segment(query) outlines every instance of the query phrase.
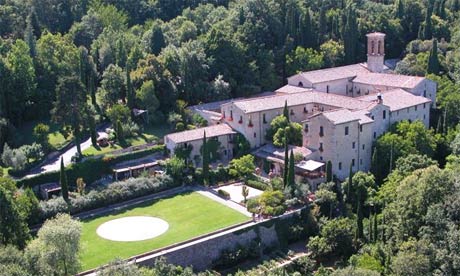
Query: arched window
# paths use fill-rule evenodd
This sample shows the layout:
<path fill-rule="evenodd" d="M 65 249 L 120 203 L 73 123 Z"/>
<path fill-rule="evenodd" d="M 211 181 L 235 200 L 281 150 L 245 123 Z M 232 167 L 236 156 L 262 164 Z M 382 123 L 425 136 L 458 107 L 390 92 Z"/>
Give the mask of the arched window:
<path fill-rule="evenodd" d="M 378 41 L 378 54 L 382 54 L 381 49 L 381 41 Z"/>
<path fill-rule="evenodd" d="M 298 85 L 299 87 L 303 87 L 303 83 L 301 82 L 299 82 Z"/>
<path fill-rule="evenodd" d="M 371 41 L 371 54 L 375 54 L 375 41 Z"/>

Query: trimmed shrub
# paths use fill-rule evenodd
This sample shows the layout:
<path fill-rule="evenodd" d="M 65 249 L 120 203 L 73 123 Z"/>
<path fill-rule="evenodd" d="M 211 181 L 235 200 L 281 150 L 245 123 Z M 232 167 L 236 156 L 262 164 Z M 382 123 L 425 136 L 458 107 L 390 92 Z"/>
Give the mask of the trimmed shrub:
<path fill-rule="evenodd" d="M 59 213 L 65 212 L 66 213 L 74 214 L 125 201 L 131 199 L 163 191 L 175 186 L 172 180 L 169 176 L 159 176 L 151 178 L 133 178 L 123 181 L 113 183 L 105 188 L 97 190 L 93 190 L 84 195 L 73 198 L 71 197 L 68 204 L 60 197 L 54 198 L 50 200 L 40 202 L 40 219 L 43 221 L 54 216 Z"/>
<path fill-rule="evenodd" d="M 261 181 L 255 180 L 248 180 L 246 185 L 253 188 L 264 191 L 267 190 L 270 186 L 268 184 Z"/>
<path fill-rule="evenodd" d="M 218 191 L 219 196 L 224 197 L 222 198 L 228 199 L 230 198 L 230 194 L 224 190 L 220 189 Z"/>

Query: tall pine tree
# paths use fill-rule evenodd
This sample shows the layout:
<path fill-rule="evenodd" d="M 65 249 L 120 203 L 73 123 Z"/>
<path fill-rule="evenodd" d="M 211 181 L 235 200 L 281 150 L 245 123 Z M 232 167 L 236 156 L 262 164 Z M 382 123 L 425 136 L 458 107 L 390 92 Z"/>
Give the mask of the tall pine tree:
<path fill-rule="evenodd" d="M 127 64 L 126 69 L 126 85 L 127 103 L 128 108 L 129 106 L 130 112 L 135 106 L 135 100 L 134 93 L 130 76 L 130 68 L 129 64 Z"/>
<path fill-rule="evenodd" d="M 426 40 L 432 39 L 432 22 L 431 17 L 433 13 L 433 8 L 434 4 L 433 4 L 432 0 L 429 0 L 428 3 L 427 12 L 426 10 L 425 20 L 422 33 L 423 37 L 420 38 Z"/>
<path fill-rule="evenodd" d="M 288 104 L 287 106 L 287 101 L 286 99 L 284 107 L 283 112 L 284 117 L 286 118 L 288 122 L 290 122 L 289 113 Z"/>
<path fill-rule="evenodd" d="M 333 178 L 332 173 L 332 162 L 330 161 L 328 161 L 326 165 L 326 181 L 328 182 L 332 182 Z"/>
<path fill-rule="evenodd" d="M 61 190 L 62 196 L 65 201 L 68 201 L 69 197 L 69 191 L 67 177 L 65 170 L 64 164 L 63 157 L 61 157 L 60 170 L 60 180 Z"/>

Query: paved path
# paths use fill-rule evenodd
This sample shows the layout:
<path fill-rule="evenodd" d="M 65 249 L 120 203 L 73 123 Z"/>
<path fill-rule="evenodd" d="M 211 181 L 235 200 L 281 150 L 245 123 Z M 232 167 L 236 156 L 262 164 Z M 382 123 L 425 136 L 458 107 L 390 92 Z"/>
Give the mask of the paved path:
<path fill-rule="evenodd" d="M 64 165 L 67 166 L 71 163 L 71 159 L 77 152 L 77 148 L 78 147 L 74 146 L 69 149 L 56 157 L 50 160 L 39 168 L 36 168 L 31 171 L 30 174 L 26 175 L 25 178 L 29 178 L 37 175 L 43 173 L 56 171 L 60 170 L 60 164 L 61 156 L 64 160 Z M 80 144 L 81 148 L 82 152 L 83 151 L 91 147 L 92 143 L 90 138 L 87 139 L 87 140 Z M 103 131 L 98 131 L 98 137 L 105 136 L 106 136 L 105 132 Z"/>
<path fill-rule="evenodd" d="M 238 204 L 233 201 L 224 199 L 215 194 L 213 190 L 200 187 L 196 187 L 198 188 L 195 188 L 195 191 L 213 200 L 222 204 L 239 212 L 247 216 L 248 217 L 252 217 L 251 213 L 247 211 L 246 207 L 242 206 Z"/>

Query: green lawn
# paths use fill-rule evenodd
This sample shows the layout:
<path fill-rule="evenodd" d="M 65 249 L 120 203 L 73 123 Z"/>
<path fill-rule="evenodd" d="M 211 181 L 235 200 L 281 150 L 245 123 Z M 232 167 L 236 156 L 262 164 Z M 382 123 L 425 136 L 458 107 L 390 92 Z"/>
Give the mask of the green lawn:
<path fill-rule="evenodd" d="M 93 146 L 83 151 L 83 155 L 90 156 L 102 154 L 106 154 L 111 152 L 117 150 L 131 146 L 137 146 L 152 142 L 152 141 L 162 139 L 166 134 L 170 133 L 170 127 L 167 125 L 163 125 L 153 126 L 147 125 L 139 136 L 126 139 L 126 144 L 124 145 L 115 144 L 112 146 L 101 148 L 94 148 Z"/>
<path fill-rule="evenodd" d="M 35 140 L 33 133 L 33 129 L 38 123 L 42 123 L 47 124 L 50 128 L 50 132 L 48 135 L 49 142 L 52 147 L 56 149 L 61 149 L 70 142 L 73 137 L 70 135 L 69 137 L 65 138 L 60 131 L 60 126 L 50 121 L 31 121 L 33 122 L 28 122 L 23 125 L 17 129 L 15 138 L 18 145 L 28 144 L 32 144 Z"/>
<path fill-rule="evenodd" d="M 82 253 L 81 258 L 83 270 L 91 269 L 109 262 L 117 257 L 122 258 L 126 258 L 156 249 L 179 242 L 226 227 L 249 220 L 249 218 L 238 212 L 197 193 L 186 193 L 152 202 L 147 203 L 119 212 L 87 221 L 83 221 L 82 244 Z M 96 232 L 97 227 L 103 223 L 116 218 L 139 215 L 159 217 L 169 223 L 169 227 L 168 231 L 160 236 L 150 240 L 135 242 L 116 242 L 104 239 L 99 237 Z"/>

